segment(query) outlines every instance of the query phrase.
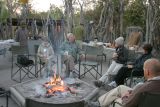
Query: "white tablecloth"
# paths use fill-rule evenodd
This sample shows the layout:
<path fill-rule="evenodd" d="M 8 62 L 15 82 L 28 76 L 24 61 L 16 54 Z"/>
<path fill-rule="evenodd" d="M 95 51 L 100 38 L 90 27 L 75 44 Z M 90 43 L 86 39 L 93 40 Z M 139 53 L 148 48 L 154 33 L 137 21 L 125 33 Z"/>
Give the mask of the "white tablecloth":
<path fill-rule="evenodd" d="M 15 40 L 11 39 L 7 40 L 0 40 L 0 50 L 2 53 L 1 52 L 2 55 L 6 53 L 7 52 L 3 52 L 1 51 L 5 51 L 9 50 L 9 48 L 13 45 L 19 45 L 19 42 L 15 42 Z"/>

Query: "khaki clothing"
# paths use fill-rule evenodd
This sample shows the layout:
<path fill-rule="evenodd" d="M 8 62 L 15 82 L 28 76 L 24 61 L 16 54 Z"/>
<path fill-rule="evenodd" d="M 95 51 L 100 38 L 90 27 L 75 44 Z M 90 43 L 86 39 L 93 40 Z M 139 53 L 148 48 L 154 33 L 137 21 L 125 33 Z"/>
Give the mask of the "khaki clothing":
<path fill-rule="evenodd" d="M 126 86 L 122 85 L 119 86 L 113 89 L 100 97 L 99 97 L 98 101 L 99 101 L 101 107 L 107 107 L 115 101 L 118 102 L 122 103 L 122 102 L 121 98 L 123 94 L 125 94 L 128 90 L 132 90 L 131 94 L 127 99 L 123 100 L 123 107 L 138 107 L 138 104 L 140 96 L 143 92 L 160 93 L 160 75 L 159 77 L 155 77 L 149 80 L 143 84 L 140 84 L 136 86 L 132 89 Z M 115 107 L 120 107 L 116 105 Z"/>
<path fill-rule="evenodd" d="M 53 59 L 54 57 L 54 53 L 53 49 L 49 43 L 46 45 L 45 45 L 44 41 L 39 47 L 38 49 L 38 53 L 37 53 L 42 63 L 46 63 L 50 60 L 55 60 Z"/>
<path fill-rule="evenodd" d="M 116 75 L 119 70 L 123 67 L 123 64 L 118 63 L 114 61 L 112 61 L 112 63 L 108 69 L 106 73 L 105 71 L 105 73 L 99 80 L 103 82 L 105 82 L 105 83 L 110 81 L 108 78 L 109 75 Z"/>
<path fill-rule="evenodd" d="M 122 85 L 118 86 L 117 88 L 115 88 L 112 90 L 108 92 L 100 97 L 99 97 L 98 101 L 99 101 L 101 107 L 109 107 L 110 104 L 114 102 L 112 101 L 118 100 L 118 102 L 123 102 L 121 100 L 121 96 L 129 90 L 133 90 L 132 89 L 126 86 Z M 119 105 L 115 106 L 117 107 Z"/>

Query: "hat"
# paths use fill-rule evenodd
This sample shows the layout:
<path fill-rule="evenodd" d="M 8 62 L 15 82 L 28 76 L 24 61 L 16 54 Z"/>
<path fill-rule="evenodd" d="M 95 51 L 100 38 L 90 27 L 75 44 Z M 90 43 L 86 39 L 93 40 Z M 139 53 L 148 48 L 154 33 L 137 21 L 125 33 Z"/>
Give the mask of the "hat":
<path fill-rule="evenodd" d="M 122 37 L 118 37 L 115 41 L 116 44 L 119 45 L 123 45 L 124 43 L 124 38 Z"/>

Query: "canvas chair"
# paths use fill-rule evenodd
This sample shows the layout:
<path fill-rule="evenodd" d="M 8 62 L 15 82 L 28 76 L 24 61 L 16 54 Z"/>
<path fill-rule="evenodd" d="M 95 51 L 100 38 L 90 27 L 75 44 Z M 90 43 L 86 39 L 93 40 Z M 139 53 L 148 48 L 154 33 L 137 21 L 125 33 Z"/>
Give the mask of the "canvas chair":
<path fill-rule="evenodd" d="M 0 55 L 1 55 L 5 56 L 6 54 L 7 49 L 5 48 L 0 50 Z"/>
<path fill-rule="evenodd" d="M 80 73 L 81 77 L 83 77 L 88 73 L 90 73 L 96 80 L 98 75 L 101 77 L 102 75 L 102 69 L 103 53 L 103 46 L 99 46 L 97 47 L 85 45 L 83 48 L 85 55 L 85 56 L 84 60 L 81 60 L 80 62 L 80 66 L 81 64 L 84 68 L 84 71 L 81 75 Z M 95 60 L 91 59 L 90 61 L 89 57 L 91 56 L 95 58 Z M 96 73 L 96 77 L 94 73 L 94 71 Z M 100 73 L 99 70 L 99 65 L 100 67 Z"/>
<path fill-rule="evenodd" d="M 145 81 L 144 76 L 133 76 L 133 73 L 136 71 L 132 70 L 131 72 L 131 76 L 127 79 L 130 79 L 129 85 L 130 87 L 134 86 L 140 82 L 144 82 Z"/>
<path fill-rule="evenodd" d="M 134 107 L 160 107 L 160 103 L 159 98 L 160 100 L 160 93 L 153 93 L 146 92 L 142 93 L 139 97 L 138 105 Z M 119 105 L 119 107 L 123 107 L 123 105 L 117 101 L 114 101 L 113 103 L 113 107 L 117 107 L 114 105 Z"/>
<path fill-rule="evenodd" d="M 29 60 L 29 56 L 27 47 L 21 46 L 12 46 L 11 48 L 12 56 L 12 60 L 11 75 L 11 79 L 17 82 L 22 82 L 23 79 L 27 76 L 30 78 L 36 77 L 35 73 L 31 73 L 33 72 L 31 71 L 34 66 L 34 63 L 26 64 L 28 65 L 20 64 L 17 60 L 16 62 L 13 60 L 18 58 L 18 56 L 24 56 L 28 58 Z M 16 65 L 17 68 L 18 66 L 18 70 L 12 70 L 14 69 L 14 65 Z M 33 61 L 31 60 L 30 60 L 31 62 Z"/>
<path fill-rule="evenodd" d="M 26 100 L 26 106 L 24 107 L 84 107 L 84 101 L 83 100 L 78 102 L 67 103 L 63 104 L 53 104 L 49 103 L 39 102 L 35 100 L 28 98 Z"/>
<path fill-rule="evenodd" d="M 6 107 L 8 107 L 9 97 L 9 91 L 4 90 L 6 89 L 0 88 L 0 97 L 6 97 Z M 1 104 L 0 106 L 3 107 Z"/>
<path fill-rule="evenodd" d="M 138 102 L 138 107 L 160 107 L 160 100 L 159 102 L 160 97 L 160 93 L 154 93 L 144 92 L 146 93 L 142 93 L 142 95 L 140 97 L 139 104 Z"/>

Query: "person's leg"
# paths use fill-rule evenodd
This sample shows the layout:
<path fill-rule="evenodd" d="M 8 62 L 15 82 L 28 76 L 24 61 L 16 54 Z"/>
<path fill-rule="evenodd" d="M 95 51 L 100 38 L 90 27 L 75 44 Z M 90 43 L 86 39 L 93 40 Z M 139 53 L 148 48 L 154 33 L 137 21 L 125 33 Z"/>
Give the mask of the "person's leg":
<path fill-rule="evenodd" d="M 117 85 L 123 85 L 124 83 L 125 78 L 129 77 L 127 76 L 131 74 L 131 69 L 127 67 L 122 67 L 118 72 L 116 76 L 115 75 L 115 79 L 114 79 Z"/>
<path fill-rule="evenodd" d="M 71 71 L 73 71 L 75 65 L 74 60 L 75 59 L 71 56 L 64 56 L 64 63 L 66 66 L 66 72 L 65 70 L 66 77 L 69 77 Z"/>
<path fill-rule="evenodd" d="M 116 66 L 116 62 L 114 61 L 112 61 L 112 63 L 105 74 L 99 79 L 100 81 L 105 82 L 107 81 L 108 77 L 108 72 L 111 72 L 115 67 Z"/>
<path fill-rule="evenodd" d="M 123 66 L 123 64 L 116 63 L 115 67 L 112 71 L 108 72 L 108 78 L 109 78 L 108 82 L 113 81 L 113 80 L 112 76 L 113 78 L 117 73 Z"/>
<path fill-rule="evenodd" d="M 118 98 L 120 98 L 122 95 L 123 94 L 129 90 L 133 90 L 132 89 L 126 86 L 122 85 L 118 86 L 117 88 L 115 88 L 112 90 L 108 92 L 100 97 L 99 97 L 98 101 L 99 101 L 101 107 L 105 107 L 110 105 L 112 102 Z"/>

